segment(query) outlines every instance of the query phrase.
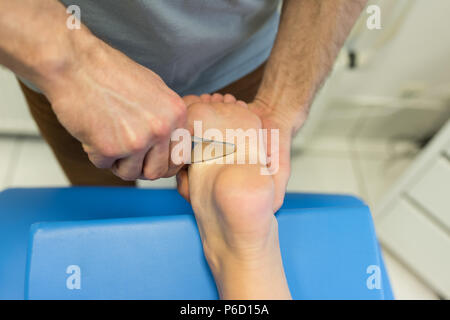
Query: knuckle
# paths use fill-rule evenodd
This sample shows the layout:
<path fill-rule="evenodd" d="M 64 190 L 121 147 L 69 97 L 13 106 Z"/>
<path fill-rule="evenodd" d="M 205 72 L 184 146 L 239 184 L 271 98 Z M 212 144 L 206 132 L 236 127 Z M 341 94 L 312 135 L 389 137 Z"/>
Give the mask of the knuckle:
<path fill-rule="evenodd" d="M 152 127 L 153 129 L 153 135 L 157 138 L 164 138 L 169 136 L 171 132 L 171 129 L 169 124 L 167 121 L 159 120 L 155 120 Z"/>
<path fill-rule="evenodd" d="M 146 145 L 146 140 L 141 138 L 137 138 L 130 141 L 129 146 L 129 148 L 132 153 L 136 153 L 141 151 L 145 149 Z"/>
<path fill-rule="evenodd" d="M 100 154 L 102 156 L 108 158 L 117 158 L 119 155 L 119 151 L 116 146 L 108 144 L 99 144 L 97 148 L 96 148 Z"/>
<path fill-rule="evenodd" d="M 172 112 L 174 117 L 176 121 L 183 121 L 186 119 L 187 115 L 187 108 L 185 102 L 180 97 L 176 96 L 172 99 L 171 103 L 172 105 Z"/>
<path fill-rule="evenodd" d="M 132 153 L 136 153 L 142 151 L 147 147 L 149 140 L 146 136 L 142 135 L 135 135 L 130 137 L 129 134 L 126 140 L 126 148 L 128 152 Z"/>

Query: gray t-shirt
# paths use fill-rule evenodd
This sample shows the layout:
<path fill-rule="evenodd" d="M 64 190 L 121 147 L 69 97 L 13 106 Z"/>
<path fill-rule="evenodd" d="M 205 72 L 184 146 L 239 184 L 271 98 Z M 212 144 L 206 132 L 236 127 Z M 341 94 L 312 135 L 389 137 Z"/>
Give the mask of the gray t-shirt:
<path fill-rule="evenodd" d="M 65 6 L 78 5 L 81 10 L 81 21 L 98 37 L 125 54 L 135 61 L 149 68 L 162 77 L 166 84 L 181 95 L 213 92 L 240 78 L 255 69 L 268 58 L 277 32 L 279 19 L 279 0 L 60 0 Z"/>

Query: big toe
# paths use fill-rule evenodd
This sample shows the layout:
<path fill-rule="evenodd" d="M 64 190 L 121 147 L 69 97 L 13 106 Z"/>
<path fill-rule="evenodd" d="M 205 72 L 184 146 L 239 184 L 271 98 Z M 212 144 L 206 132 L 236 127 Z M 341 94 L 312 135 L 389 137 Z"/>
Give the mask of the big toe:
<path fill-rule="evenodd" d="M 186 105 L 188 106 L 192 104 L 202 102 L 201 98 L 199 96 L 193 95 L 187 95 L 182 98 Z"/>

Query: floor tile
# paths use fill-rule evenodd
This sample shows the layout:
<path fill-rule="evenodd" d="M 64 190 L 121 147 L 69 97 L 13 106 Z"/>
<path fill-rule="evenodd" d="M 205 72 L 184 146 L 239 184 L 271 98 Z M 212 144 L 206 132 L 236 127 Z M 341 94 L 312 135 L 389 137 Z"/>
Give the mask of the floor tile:
<path fill-rule="evenodd" d="M 384 259 L 389 276 L 394 295 L 397 300 L 434 300 L 440 298 L 431 289 L 422 282 L 404 266 L 393 256 L 385 250 L 383 250 Z"/>
<path fill-rule="evenodd" d="M 340 138 L 330 137 L 314 137 L 303 142 L 300 136 L 294 139 L 292 147 L 292 155 L 294 156 L 299 153 L 307 151 L 308 152 L 316 154 L 325 154 L 339 156 L 348 156 L 351 149 L 351 144 L 348 140 Z"/>
<path fill-rule="evenodd" d="M 29 187 L 52 186 L 68 186 L 68 181 L 50 149 L 48 145 L 41 139 L 23 139 L 21 142 L 20 152 L 19 152 L 15 170 L 12 177 L 10 184 L 11 187 Z"/>
<path fill-rule="evenodd" d="M 172 189 L 176 188 L 176 180 L 175 176 L 170 178 L 162 178 L 154 181 L 144 180 L 138 180 L 138 187 L 145 188 L 160 188 L 160 189 L 164 188 L 168 189 Z"/>
<path fill-rule="evenodd" d="M 37 135 L 38 133 L 37 127 L 32 118 L 28 110 L 25 99 L 22 93 L 15 75 L 5 68 L 4 69 L 0 64 L 0 132 L 11 134 L 22 134 Z"/>
<path fill-rule="evenodd" d="M 368 203 L 372 206 L 376 205 L 402 175 L 413 161 L 415 157 L 408 155 L 397 157 L 389 157 L 387 154 L 384 158 L 378 157 L 359 157 L 353 161 L 358 163 L 354 165 L 360 172 L 364 190 L 362 192 L 366 194 Z"/>
<path fill-rule="evenodd" d="M 14 138 L 8 138 L 0 138 L 0 190 L 4 188 L 8 182 L 14 161 L 14 152 L 17 148 L 17 140 Z"/>
<path fill-rule="evenodd" d="M 323 154 L 311 152 L 306 152 L 293 158 L 291 164 L 291 178 L 288 185 L 288 191 L 314 192 L 329 193 L 342 193 L 358 195 L 360 193 L 358 187 L 350 157 L 341 155 L 337 156 Z"/>

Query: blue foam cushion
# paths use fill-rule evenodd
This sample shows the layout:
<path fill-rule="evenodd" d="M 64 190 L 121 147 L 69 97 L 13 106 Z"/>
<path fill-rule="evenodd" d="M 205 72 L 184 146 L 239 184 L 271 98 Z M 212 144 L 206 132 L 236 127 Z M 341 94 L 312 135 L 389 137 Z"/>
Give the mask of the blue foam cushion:
<path fill-rule="evenodd" d="M 63 188 L 59 189 L 13 189 L 0 193 L 0 294 L 1 299 L 51 299 L 213 299 L 218 297 L 215 286 L 202 252 L 200 240 L 190 206 L 173 190 L 147 190 L 127 188 Z M 301 299 L 374 299 L 393 298 L 376 239 L 369 210 L 360 200 L 349 196 L 298 194 L 288 194 L 284 206 L 277 215 L 280 233 L 280 243 L 288 281 L 294 298 Z M 382 284 L 381 289 L 369 289 L 366 284 L 368 276 L 366 270 L 371 264 L 381 268 Z M 73 274 L 65 272 L 69 266 L 78 266 L 81 273 L 81 289 L 67 289 L 67 280 Z"/>

